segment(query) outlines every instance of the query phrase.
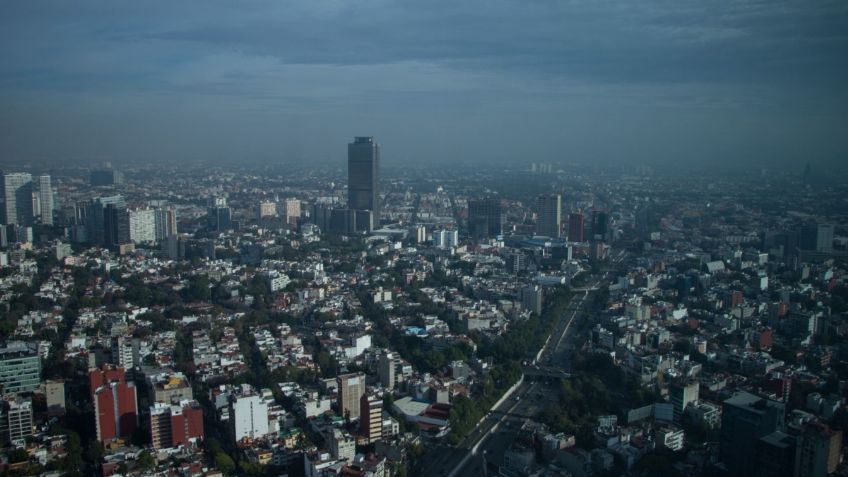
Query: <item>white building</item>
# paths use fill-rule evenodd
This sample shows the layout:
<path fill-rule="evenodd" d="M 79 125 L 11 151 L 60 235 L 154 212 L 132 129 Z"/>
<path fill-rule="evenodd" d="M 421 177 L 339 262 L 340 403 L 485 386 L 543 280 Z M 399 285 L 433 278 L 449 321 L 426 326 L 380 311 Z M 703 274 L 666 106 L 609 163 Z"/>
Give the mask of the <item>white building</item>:
<path fill-rule="evenodd" d="M 457 246 L 458 244 L 458 232 L 454 230 L 442 230 L 433 233 L 433 239 L 434 245 L 438 248 L 445 249 Z"/>
<path fill-rule="evenodd" d="M 134 243 L 151 242 L 156 242 L 156 228 L 155 211 L 152 209 L 129 210 L 129 218 L 130 238 Z"/>
<path fill-rule="evenodd" d="M 258 395 L 253 395 L 249 396 L 235 397 L 231 403 L 231 410 L 230 414 L 234 431 L 234 439 L 238 442 L 245 438 L 256 439 L 263 437 L 269 433 L 268 407 Z"/>

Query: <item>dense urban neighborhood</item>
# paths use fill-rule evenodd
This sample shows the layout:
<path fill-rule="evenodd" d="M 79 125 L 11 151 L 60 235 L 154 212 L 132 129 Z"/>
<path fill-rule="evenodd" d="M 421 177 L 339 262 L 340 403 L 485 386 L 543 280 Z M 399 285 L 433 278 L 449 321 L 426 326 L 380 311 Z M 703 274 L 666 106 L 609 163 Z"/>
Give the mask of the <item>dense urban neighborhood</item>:
<path fill-rule="evenodd" d="M 0 468 L 5 475 L 202 476 L 229 475 L 353 476 L 462 475 L 547 476 L 812 476 L 842 473 L 848 373 L 848 313 L 846 184 L 817 182 L 810 172 L 684 176 L 641 168 L 587 171 L 567 164 L 534 164 L 528 169 L 396 169 L 380 164 L 380 147 L 373 138 L 356 138 L 348 147 L 348 168 L 207 168 L 203 166 L 102 168 L 68 166 L 42 173 L 4 172 L 0 246 L 0 390 Z"/>

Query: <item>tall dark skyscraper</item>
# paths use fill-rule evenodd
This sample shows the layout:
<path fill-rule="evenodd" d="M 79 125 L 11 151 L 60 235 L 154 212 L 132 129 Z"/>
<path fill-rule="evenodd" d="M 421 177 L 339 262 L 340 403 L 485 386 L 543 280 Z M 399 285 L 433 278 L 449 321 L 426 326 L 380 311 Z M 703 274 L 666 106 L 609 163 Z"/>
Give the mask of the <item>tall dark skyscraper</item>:
<path fill-rule="evenodd" d="M 482 238 L 500 235 L 503 233 L 503 221 L 504 223 L 503 211 L 500 199 L 494 198 L 489 198 L 478 200 L 468 200 L 468 231 L 470 236 L 477 239 Z"/>
<path fill-rule="evenodd" d="M 584 218 L 583 214 L 578 212 L 579 213 L 573 213 L 569 215 L 569 223 L 568 240 L 574 242 L 584 242 Z"/>
<path fill-rule="evenodd" d="M 372 211 L 369 230 L 378 227 L 380 220 L 379 171 L 380 154 L 379 145 L 375 142 L 373 137 L 356 137 L 353 142 L 348 144 L 348 209 Z"/>

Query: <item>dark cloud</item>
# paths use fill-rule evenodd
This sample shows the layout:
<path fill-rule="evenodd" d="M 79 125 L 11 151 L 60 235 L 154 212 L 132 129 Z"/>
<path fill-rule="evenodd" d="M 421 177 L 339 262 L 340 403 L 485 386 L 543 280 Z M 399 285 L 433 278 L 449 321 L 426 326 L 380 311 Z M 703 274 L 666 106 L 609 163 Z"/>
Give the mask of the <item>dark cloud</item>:
<path fill-rule="evenodd" d="M 747 1 L 464 1 L 316 1 L 269 2 L 10 2 L 0 7 L 0 126 L 7 126 L 0 148 L 6 157 L 85 155 L 224 157 L 221 150 L 269 159 L 297 150 L 300 155 L 332 158 L 339 154 L 327 144 L 370 131 L 394 147 L 396 156 L 418 161 L 440 155 L 423 137 L 436 136 L 466 154 L 468 159 L 541 160 L 571 158 L 654 160 L 676 158 L 708 161 L 718 156 L 764 161 L 838 157 L 847 144 L 837 125 L 848 117 L 848 3 L 843 1 L 801 2 Z M 518 130 L 513 147 L 493 147 L 489 142 Z"/>

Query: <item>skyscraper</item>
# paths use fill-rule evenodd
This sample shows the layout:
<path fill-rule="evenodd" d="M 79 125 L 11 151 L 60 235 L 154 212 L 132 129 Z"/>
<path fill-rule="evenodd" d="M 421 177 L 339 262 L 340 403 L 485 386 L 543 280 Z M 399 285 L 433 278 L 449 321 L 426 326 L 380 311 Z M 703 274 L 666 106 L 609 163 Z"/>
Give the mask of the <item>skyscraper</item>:
<path fill-rule="evenodd" d="M 360 434 L 368 438 L 370 444 L 371 443 L 378 441 L 382 438 L 382 422 L 383 401 L 378 395 L 372 394 L 363 394 L 360 400 Z"/>
<path fill-rule="evenodd" d="M 372 222 L 369 230 L 378 227 L 380 219 L 379 172 L 380 152 L 379 146 L 372 137 L 356 137 L 353 142 L 348 144 L 348 208 L 352 210 L 367 210 L 372 212 Z"/>
<path fill-rule="evenodd" d="M 569 223 L 568 240 L 572 242 L 584 242 L 584 218 L 583 214 L 578 212 L 579 213 L 573 213 L 569 215 Z"/>
<path fill-rule="evenodd" d="M 365 375 L 361 373 L 344 374 L 337 377 L 338 393 L 338 406 L 340 415 L 352 419 L 357 419 L 360 415 L 360 400 L 365 392 Z"/>
<path fill-rule="evenodd" d="M 495 198 L 477 199 L 468 200 L 468 231 L 470 236 L 477 239 L 500 235 L 503 233 L 503 224 L 504 220 L 502 207 L 500 199 Z"/>
<path fill-rule="evenodd" d="M 32 178 L 29 173 L 7 173 L 3 175 L 1 197 L 3 201 L 2 212 L 2 223 L 10 225 L 31 226 L 33 221 L 33 191 Z"/>
<path fill-rule="evenodd" d="M 39 183 L 38 198 L 40 205 L 40 211 L 41 223 L 47 225 L 53 225 L 54 200 L 51 181 L 51 177 L 48 175 L 41 175 L 39 178 Z"/>
<path fill-rule="evenodd" d="M 538 235 L 556 238 L 560 237 L 561 233 L 561 196 L 558 194 L 542 194 L 537 199 L 537 210 L 538 216 L 536 228 L 536 232 Z"/>

